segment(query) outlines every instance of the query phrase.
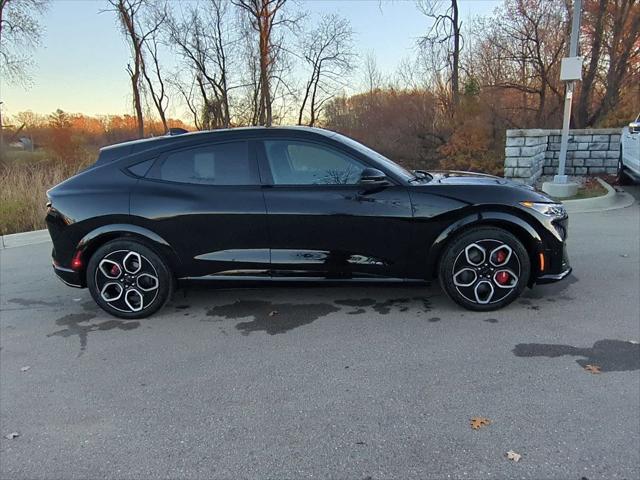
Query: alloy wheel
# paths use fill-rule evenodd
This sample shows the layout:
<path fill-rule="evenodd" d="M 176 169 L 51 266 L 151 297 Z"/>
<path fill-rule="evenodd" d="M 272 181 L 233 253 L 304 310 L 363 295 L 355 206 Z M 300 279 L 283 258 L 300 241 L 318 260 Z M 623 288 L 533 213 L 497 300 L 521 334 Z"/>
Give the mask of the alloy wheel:
<path fill-rule="evenodd" d="M 112 308 L 121 312 L 140 312 L 151 305 L 157 299 L 159 286 L 158 274 L 153 264 L 144 256 L 137 252 L 130 250 L 117 250 L 108 254 L 101 259 L 95 272 L 95 284 L 101 298 Z"/>
<path fill-rule="evenodd" d="M 454 262 L 452 273 L 453 284 L 460 295 L 470 302 L 480 305 L 485 305 L 499 302 L 506 298 L 517 287 L 521 273 L 521 267 L 520 260 L 514 250 L 504 242 L 493 239 L 482 239 L 469 244 L 459 253 Z"/>

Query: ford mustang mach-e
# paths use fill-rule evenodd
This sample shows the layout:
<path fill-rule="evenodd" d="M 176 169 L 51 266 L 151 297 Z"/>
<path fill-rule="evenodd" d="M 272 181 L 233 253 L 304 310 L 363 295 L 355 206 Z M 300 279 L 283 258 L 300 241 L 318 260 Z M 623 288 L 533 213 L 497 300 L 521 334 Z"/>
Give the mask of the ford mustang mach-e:
<path fill-rule="evenodd" d="M 124 143 L 103 148 L 94 165 L 48 191 L 47 225 L 53 242 L 53 270 L 67 285 L 89 289 L 98 305 L 111 314 L 124 318 L 140 318 L 156 312 L 169 300 L 178 280 L 190 279 L 341 282 L 346 281 L 428 281 L 437 277 L 447 295 L 464 308 L 485 311 L 503 307 L 516 299 L 527 286 L 560 280 L 571 272 L 565 249 L 568 218 L 563 206 L 527 186 L 493 176 L 460 172 L 408 171 L 382 155 L 345 136 L 322 129 L 298 127 L 266 128 L 254 127 L 182 134 Z"/>

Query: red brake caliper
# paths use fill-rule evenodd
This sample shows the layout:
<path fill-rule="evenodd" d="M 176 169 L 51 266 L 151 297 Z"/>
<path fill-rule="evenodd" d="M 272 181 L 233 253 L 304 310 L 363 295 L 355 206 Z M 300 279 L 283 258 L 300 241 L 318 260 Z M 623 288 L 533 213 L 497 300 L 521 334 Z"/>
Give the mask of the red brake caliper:
<path fill-rule="evenodd" d="M 119 275 L 120 271 L 120 268 L 116 265 L 114 264 L 111 269 L 110 272 L 111 276 L 115 277 L 115 276 Z"/>
<path fill-rule="evenodd" d="M 503 250 L 499 250 L 496 254 L 496 261 L 498 264 L 502 264 L 505 260 L 507 256 L 507 253 Z"/>
<path fill-rule="evenodd" d="M 495 278 L 497 283 L 504 285 L 508 283 L 509 281 L 510 276 L 508 272 L 504 271 L 501 271 L 497 273 Z"/>

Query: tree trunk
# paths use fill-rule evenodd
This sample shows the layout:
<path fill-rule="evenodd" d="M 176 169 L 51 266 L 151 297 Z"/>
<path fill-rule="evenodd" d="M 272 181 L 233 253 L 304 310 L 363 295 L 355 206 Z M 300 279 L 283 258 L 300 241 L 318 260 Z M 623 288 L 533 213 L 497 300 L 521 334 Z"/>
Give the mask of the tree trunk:
<path fill-rule="evenodd" d="M 577 128 L 582 128 L 586 127 L 589 121 L 589 109 L 592 91 L 600 61 L 602 45 L 602 39 L 604 28 L 604 22 L 608 0 L 600 0 L 592 39 L 591 56 L 588 68 L 582 82 L 576 112 Z"/>
<path fill-rule="evenodd" d="M 142 101 L 140 93 L 139 83 L 140 73 L 140 67 L 138 59 L 136 59 L 134 70 L 133 74 L 131 75 L 131 79 L 133 95 L 133 99 L 134 107 L 136 114 L 137 122 L 138 138 L 144 138 L 144 122 L 142 106 Z"/>
<path fill-rule="evenodd" d="M 269 35 L 270 31 L 271 15 L 269 11 L 269 7 L 268 0 L 262 0 L 262 8 L 260 13 L 259 26 L 260 44 L 259 42 L 260 56 L 260 81 L 261 85 L 260 94 L 260 101 L 261 105 L 259 122 L 269 128 L 272 124 L 272 113 L 269 74 L 270 58 L 270 40 Z"/>
<path fill-rule="evenodd" d="M 453 53 L 453 62 L 451 80 L 451 84 L 453 105 L 456 106 L 459 104 L 459 70 L 460 48 L 460 25 L 458 15 L 458 5 L 457 0 L 451 0 L 453 15 L 454 46 Z"/>

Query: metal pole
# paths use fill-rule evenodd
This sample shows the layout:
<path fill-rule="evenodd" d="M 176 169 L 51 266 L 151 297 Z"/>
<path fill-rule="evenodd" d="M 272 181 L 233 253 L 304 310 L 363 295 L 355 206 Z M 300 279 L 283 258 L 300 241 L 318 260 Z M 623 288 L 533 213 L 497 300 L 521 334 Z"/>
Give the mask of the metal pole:
<path fill-rule="evenodd" d="M 568 178 L 565 174 L 566 157 L 567 151 L 573 92 L 576 81 L 570 81 L 566 87 L 563 118 L 563 124 L 559 157 L 559 162 L 558 173 L 554 178 L 554 183 L 567 183 Z M 578 44 L 582 5 L 582 0 L 574 0 L 574 4 L 570 42 L 569 57 L 577 57 Z"/>
<path fill-rule="evenodd" d="M 2 106 L 3 102 L 1 100 L 0 102 L 0 158 L 1 160 L 4 156 L 4 137 L 2 119 Z"/>

